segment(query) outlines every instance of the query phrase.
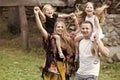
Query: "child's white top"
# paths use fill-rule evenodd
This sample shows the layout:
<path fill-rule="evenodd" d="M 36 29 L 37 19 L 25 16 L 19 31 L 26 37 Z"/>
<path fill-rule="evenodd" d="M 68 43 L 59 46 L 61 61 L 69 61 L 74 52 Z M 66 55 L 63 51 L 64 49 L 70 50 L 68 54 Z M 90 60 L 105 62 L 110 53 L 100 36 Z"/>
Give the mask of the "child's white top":
<path fill-rule="evenodd" d="M 93 27 L 93 32 L 97 31 L 97 29 L 95 25 L 95 15 L 94 15 L 90 17 L 86 16 L 85 21 L 88 21 L 92 23 Z"/>

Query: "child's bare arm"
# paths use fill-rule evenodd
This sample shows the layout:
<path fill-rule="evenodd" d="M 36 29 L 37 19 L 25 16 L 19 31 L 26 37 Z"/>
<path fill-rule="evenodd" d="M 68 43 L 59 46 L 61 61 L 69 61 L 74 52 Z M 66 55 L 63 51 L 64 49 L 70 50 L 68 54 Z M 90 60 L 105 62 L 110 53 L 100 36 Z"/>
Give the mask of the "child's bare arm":
<path fill-rule="evenodd" d="M 34 7 L 34 12 L 36 20 L 37 26 L 40 31 L 45 39 L 47 40 L 48 39 L 48 35 L 47 31 L 43 28 L 41 21 L 39 17 L 39 10 L 35 8 Z"/>
<path fill-rule="evenodd" d="M 70 14 L 66 14 L 60 13 L 62 14 L 58 14 L 58 18 L 67 18 L 72 16 Z"/>
<path fill-rule="evenodd" d="M 73 13 L 71 13 L 71 17 L 74 21 L 74 23 L 77 31 L 78 28 L 79 30 L 79 25 L 76 15 Z"/>
<path fill-rule="evenodd" d="M 74 33 L 77 34 L 79 32 L 80 32 L 81 29 L 78 22 L 76 15 L 73 13 L 71 13 L 71 18 L 74 20 L 75 28 L 76 29 Z"/>
<path fill-rule="evenodd" d="M 39 14 L 42 20 L 45 21 L 46 21 L 46 18 L 44 14 L 38 6 L 36 6 L 33 8 L 39 11 Z"/>
<path fill-rule="evenodd" d="M 42 11 L 40 9 L 39 13 L 41 17 L 44 22 L 46 21 L 46 17 Z"/>
<path fill-rule="evenodd" d="M 98 40 L 99 34 L 101 29 L 99 21 L 97 15 L 95 18 L 95 25 L 97 29 L 95 30 L 97 30 L 95 35 L 95 39 Z"/>

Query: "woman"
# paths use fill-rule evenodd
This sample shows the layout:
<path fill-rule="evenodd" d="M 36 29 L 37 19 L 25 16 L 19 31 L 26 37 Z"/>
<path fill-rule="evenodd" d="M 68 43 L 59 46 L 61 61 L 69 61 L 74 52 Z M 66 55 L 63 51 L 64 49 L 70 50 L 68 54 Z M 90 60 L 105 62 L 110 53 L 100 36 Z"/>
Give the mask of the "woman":
<path fill-rule="evenodd" d="M 41 21 L 39 17 L 39 11 L 35 9 L 34 10 L 35 16 L 37 24 L 38 27 L 42 35 L 46 41 L 47 45 L 46 54 L 46 61 L 45 66 L 43 70 L 43 79 L 46 80 L 67 80 L 66 77 L 66 73 L 67 75 L 70 74 L 70 70 L 68 69 L 71 69 L 67 67 L 69 66 L 64 63 L 72 63 L 74 60 L 73 61 L 74 57 L 73 59 L 74 54 L 73 56 L 74 50 L 74 43 L 73 43 L 74 41 L 72 40 L 67 32 L 65 24 L 61 21 L 56 22 L 55 25 L 54 30 L 54 34 L 51 34 L 47 33 L 47 32 L 43 27 Z M 58 51 L 56 47 L 55 40 L 54 36 L 52 35 L 56 34 L 60 36 L 60 40 L 61 46 L 63 53 L 61 54 L 62 53 L 58 53 Z M 57 71 L 54 73 L 50 71 L 49 72 L 49 68 L 50 70 L 53 69 Z M 74 16 L 73 18 L 75 20 L 76 20 Z M 52 68 L 55 67 L 57 68 Z"/>

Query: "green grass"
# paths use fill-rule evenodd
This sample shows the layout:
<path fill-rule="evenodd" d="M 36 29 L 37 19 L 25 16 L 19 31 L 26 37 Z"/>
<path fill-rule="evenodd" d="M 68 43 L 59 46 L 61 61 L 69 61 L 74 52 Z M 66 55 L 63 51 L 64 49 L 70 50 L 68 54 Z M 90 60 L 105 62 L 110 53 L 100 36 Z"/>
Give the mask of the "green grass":
<path fill-rule="evenodd" d="M 8 48 L 0 47 L 0 80 L 42 80 L 42 78 L 40 78 L 41 74 L 39 68 L 42 65 L 44 58 L 42 49 L 36 50 L 32 49 L 29 53 L 25 52 L 20 48 L 21 49 L 15 48 Z M 99 80 L 120 80 L 120 63 L 115 63 L 111 64 L 105 63 L 105 60 L 104 63 L 102 59 L 101 69 L 100 73 Z"/>
<path fill-rule="evenodd" d="M 39 66 L 41 66 L 44 59 L 43 60 L 43 55 L 42 57 L 37 55 L 36 54 L 35 52 L 31 52 L 27 53 L 21 50 L 18 50 L 14 48 L 10 49 L 12 48 L 0 48 L 0 80 L 40 80 L 40 75 L 41 75 L 40 73 Z"/>
<path fill-rule="evenodd" d="M 102 61 L 100 74 L 99 79 L 100 80 L 120 80 L 120 62 L 115 63 L 111 64 L 106 63 Z"/>

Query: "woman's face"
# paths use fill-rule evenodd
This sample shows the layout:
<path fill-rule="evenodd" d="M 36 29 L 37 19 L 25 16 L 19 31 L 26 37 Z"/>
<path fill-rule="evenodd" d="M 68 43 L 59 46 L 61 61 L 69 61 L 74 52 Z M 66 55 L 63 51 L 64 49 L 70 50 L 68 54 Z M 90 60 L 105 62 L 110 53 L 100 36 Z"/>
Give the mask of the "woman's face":
<path fill-rule="evenodd" d="M 93 14 L 94 10 L 93 4 L 92 3 L 88 3 L 85 9 L 86 14 L 89 15 Z"/>
<path fill-rule="evenodd" d="M 58 22 L 55 28 L 55 32 L 59 35 L 65 34 L 64 33 L 65 29 L 65 25 L 63 23 L 59 22 L 59 24 Z"/>

